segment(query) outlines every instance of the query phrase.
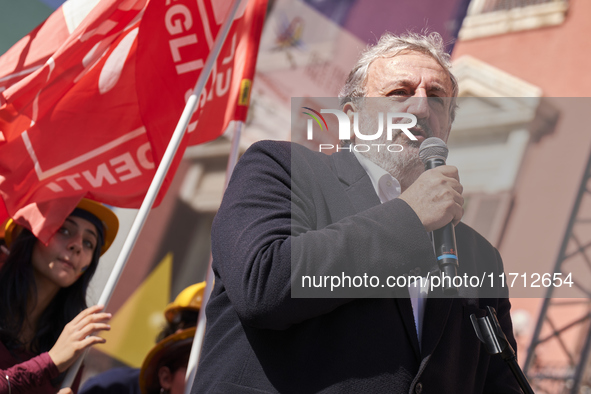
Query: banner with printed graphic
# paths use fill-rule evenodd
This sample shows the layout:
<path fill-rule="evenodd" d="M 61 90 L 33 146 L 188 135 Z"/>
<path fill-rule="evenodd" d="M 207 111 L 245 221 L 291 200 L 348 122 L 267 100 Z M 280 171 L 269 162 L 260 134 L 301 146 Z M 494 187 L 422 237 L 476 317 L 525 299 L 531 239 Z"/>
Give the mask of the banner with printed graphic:
<path fill-rule="evenodd" d="M 132 208 L 140 206 L 184 107 L 186 99 L 191 93 L 233 1 L 193 0 L 118 0 L 88 1 L 70 0 L 57 10 L 47 21 L 18 43 L 0 59 L 1 104 L 0 111 L 0 194 L 6 205 L 8 215 L 46 241 L 83 196 L 114 206 Z M 244 120 L 266 5 L 266 0 L 251 0 L 242 2 L 190 125 L 186 136 L 157 199 L 157 205 L 165 193 L 187 143 L 196 144 L 219 137 L 231 120 Z M 42 35 L 41 31 L 51 25 L 58 35 Z"/>

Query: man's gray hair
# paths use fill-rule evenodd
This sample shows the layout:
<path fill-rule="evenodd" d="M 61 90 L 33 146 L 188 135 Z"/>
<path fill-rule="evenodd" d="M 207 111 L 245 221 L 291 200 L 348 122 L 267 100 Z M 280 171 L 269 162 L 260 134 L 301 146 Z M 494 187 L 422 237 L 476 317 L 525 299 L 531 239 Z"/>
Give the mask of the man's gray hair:
<path fill-rule="evenodd" d="M 367 92 L 366 87 L 369 67 L 373 61 L 379 58 L 387 58 L 395 56 L 402 51 L 408 50 L 422 53 L 430 56 L 438 62 L 443 69 L 447 71 L 450 77 L 452 85 L 452 99 L 450 105 L 450 119 L 452 123 L 455 117 L 456 105 L 456 98 L 458 94 L 458 85 L 457 81 L 451 72 L 451 66 L 450 55 L 445 51 L 442 37 L 439 33 L 433 32 L 427 35 L 412 33 L 408 33 L 398 36 L 392 34 L 388 32 L 383 34 L 375 45 L 369 47 L 363 52 L 355 65 L 352 69 L 339 95 L 342 107 L 349 101 L 355 102 L 359 98 L 365 97 Z"/>

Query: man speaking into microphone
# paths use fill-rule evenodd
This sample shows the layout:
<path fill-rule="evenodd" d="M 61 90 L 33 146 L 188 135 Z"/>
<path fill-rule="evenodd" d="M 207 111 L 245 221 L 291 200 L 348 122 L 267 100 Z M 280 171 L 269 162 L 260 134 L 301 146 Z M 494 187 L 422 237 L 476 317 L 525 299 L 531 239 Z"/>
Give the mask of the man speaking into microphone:
<path fill-rule="evenodd" d="M 402 36 L 385 35 L 363 53 L 349 75 L 341 94 L 341 110 L 362 133 L 353 133 L 349 144 L 330 156 L 293 143 L 266 140 L 253 145 L 238 162 L 212 227 L 212 249 L 215 283 L 207 309 L 207 330 L 192 393 L 521 393 L 518 384 L 501 358 L 488 355 L 474 332 L 469 316 L 483 317 L 487 306 L 495 307 L 501 327 L 515 349 L 509 301 L 504 295 L 480 299 L 481 289 L 462 286 L 452 298 L 442 287 L 432 286 L 441 275 L 440 260 L 457 256 L 454 274 L 462 278 L 503 272 L 502 261 L 496 249 L 475 231 L 460 222 L 463 214 L 462 188 L 456 167 L 439 165 L 426 171 L 419 155 L 421 143 L 432 136 L 447 141 L 454 120 L 458 88 L 439 34 L 409 34 Z M 438 260 L 431 234 L 450 224 L 458 246 Z M 417 124 L 390 129 L 391 121 L 379 117 L 393 113 L 414 115 Z M 377 147 L 395 144 L 404 148 L 395 152 Z M 376 149 L 354 149 L 358 142 Z"/>

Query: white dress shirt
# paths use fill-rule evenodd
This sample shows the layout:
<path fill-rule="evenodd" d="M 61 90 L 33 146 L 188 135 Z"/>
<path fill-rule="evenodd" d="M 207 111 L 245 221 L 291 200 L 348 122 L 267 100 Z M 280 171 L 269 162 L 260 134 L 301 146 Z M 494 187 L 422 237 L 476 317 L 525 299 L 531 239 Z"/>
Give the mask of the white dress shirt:
<path fill-rule="evenodd" d="M 363 155 L 353 150 L 355 156 L 368 175 L 379 198 L 382 203 L 386 202 L 398 197 L 401 193 L 401 187 L 399 181 L 390 174 Z M 408 287 L 413 311 L 415 325 L 419 343 L 421 346 L 422 330 L 422 326 L 426 301 L 428 294 L 428 279 L 424 277 L 420 284 L 415 282 Z"/>

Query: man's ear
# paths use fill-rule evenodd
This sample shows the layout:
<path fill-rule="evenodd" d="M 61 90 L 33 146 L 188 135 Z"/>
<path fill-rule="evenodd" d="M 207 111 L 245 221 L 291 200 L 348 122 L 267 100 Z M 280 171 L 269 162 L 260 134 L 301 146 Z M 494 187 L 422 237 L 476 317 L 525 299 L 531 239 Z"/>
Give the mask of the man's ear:
<path fill-rule="evenodd" d="M 446 135 L 444 139 L 444 143 L 445 141 L 446 145 L 449 138 L 451 131 L 452 126 L 451 123 L 450 124 L 447 129 Z"/>
<path fill-rule="evenodd" d="M 347 102 L 343 107 L 343 112 L 348 116 L 350 120 L 350 124 L 349 139 L 353 144 L 354 141 L 353 123 L 354 119 L 354 113 L 357 112 L 356 106 L 355 104 L 351 102 Z"/>
<path fill-rule="evenodd" d="M 160 386 L 166 390 L 168 390 L 172 387 L 172 383 L 173 377 L 171 372 L 169 368 L 165 366 L 161 366 L 158 371 L 158 375 Z"/>

